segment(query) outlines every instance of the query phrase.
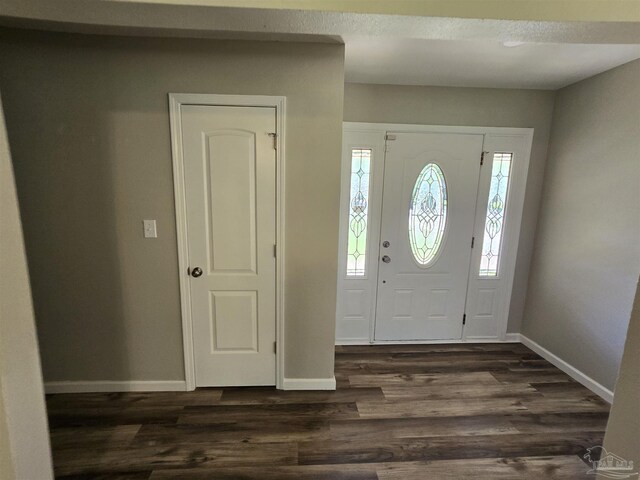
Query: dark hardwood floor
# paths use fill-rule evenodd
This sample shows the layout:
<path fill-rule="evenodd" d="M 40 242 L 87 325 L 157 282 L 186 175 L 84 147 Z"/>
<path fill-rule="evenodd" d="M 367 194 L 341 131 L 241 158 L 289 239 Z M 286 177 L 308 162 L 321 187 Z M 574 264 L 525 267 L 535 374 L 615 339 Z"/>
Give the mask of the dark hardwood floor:
<path fill-rule="evenodd" d="M 602 443 L 609 408 L 606 403 L 521 344 L 362 346 L 336 347 L 336 377 L 339 388 L 334 392 L 284 392 L 269 388 L 198 389 L 194 392 L 91 394 L 60 394 L 47 396 L 56 477 L 68 479 L 298 479 L 402 479 L 569 479 L 594 478 L 581 458 L 587 448 Z"/>

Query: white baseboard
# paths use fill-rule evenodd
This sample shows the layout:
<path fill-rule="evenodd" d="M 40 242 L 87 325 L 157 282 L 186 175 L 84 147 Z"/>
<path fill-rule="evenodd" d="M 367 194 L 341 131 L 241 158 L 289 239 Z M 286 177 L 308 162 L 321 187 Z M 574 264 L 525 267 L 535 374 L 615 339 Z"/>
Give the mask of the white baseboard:
<path fill-rule="evenodd" d="M 505 339 L 504 341 L 508 343 L 520 343 L 521 341 L 521 335 L 518 333 L 506 333 Z"/>
<path fill-rule="evenodd" d="M 337 339 L 335 345 L 339 346 L 358 345 L 395 345 L 436 344 L 454 344 L 467 343 L 471 344 L 484 343 L 515 343 L 519 342 L 519 334 L 507 334 L 507 338 L 503 341 L 496 337 L 470 337 L 459 339 L 435 340 L 411 340 L 407 341 L 395 340 L 381 340 L 375 341 L 344 339 Z"/>
<path fill-rule="evenodd" d="M 283 378 L 282 390 L 336 390 L 336 381 L 334 376 L 330 378 Z"/>
<path fill-rule="evenodd" d="M 613 403 L 614 394 L 613 392 L 579 370 L 569 364 L 559 357 L 524 335 L 519 334 L 521 343 L 528 347 L 574 379 L 609 403 Z"/>
<path fill-rule="evenodd" d="M 44 386 L 46 394 L 63 393 L 80 393 L 103 392 L 147 392 L 170 391 L 186 391 L 186 381 L 59 381 L 57 382 L 45 382 Z"/>
<path fill-rule="evenodd" d="M 455 342 L 447 341 L 447 343 L 469 343 L 473 344 L 484 343 L 513 343 L 509 340 L 502 340 L 497 337 L 479 337 L 470 336 L 466 337 L 459 342 Z"/>
<path fill-rule="evenodd" d="M 366 339 L 336 339 L 335 345 L 370 345 L 373 343 Z"/>

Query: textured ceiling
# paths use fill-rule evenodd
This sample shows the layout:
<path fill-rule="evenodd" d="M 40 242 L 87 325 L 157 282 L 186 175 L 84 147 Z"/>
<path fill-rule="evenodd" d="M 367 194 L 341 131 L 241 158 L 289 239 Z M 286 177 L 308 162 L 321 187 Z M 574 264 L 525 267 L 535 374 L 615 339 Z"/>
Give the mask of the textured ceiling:
<path fill-rule="evenodd" d="M 210 5 L 228 0 L 14 0 L 0 0 L 0 25 L 88 33 L 119 35 L 165 36 L 346 43 L 346 81 L 373 83 L 555 89 L 640 57 L 640 22 L 579 22 L 496 20 L 300 10 L 243 8 L 233 8 Z M 502 45 L 506 41 L 526 42 L 519 47 L 507 48 Z"/>
<path fill-rule="evenodd" d="M 432 17 L 313 11 L 215 7 L 206 5 L 207 1 L 187 0 L 179 2 L 175 0 L 158 3 L 115 0 L 0 0 L 0 24 L 12 26 L 68 31 L 130 35 L 152 35 L 198 37 L 217 37 L 241 33 L 248 35 L 291 34 L 308 36 L 309 42 L 321 37 L 356 35 L 380 36 L 422 39 L 456 39 L 517 40 L 535 42 L 640 44 L 640 22 L 580 22 L 495 20 L 468 18 Z"/>
<path fill-rule="evenodd" d="M 513 47 L 505 47 L 501 41 L 465 41 L 405 39 L 401 38 L 348 36 L 344 38 L 346 45 L 346 80 L 350 82 L 393 84 L 479 87 L 547 89 L 557 89 L 630 61 L 640 58 L 640 45 L 565 44 L 527 43 Z"/>

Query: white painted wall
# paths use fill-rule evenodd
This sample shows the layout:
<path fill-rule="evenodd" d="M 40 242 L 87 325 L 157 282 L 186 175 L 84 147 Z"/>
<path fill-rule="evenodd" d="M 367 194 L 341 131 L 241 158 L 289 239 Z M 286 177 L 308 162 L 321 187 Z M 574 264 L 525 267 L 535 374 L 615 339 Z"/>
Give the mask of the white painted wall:
<path fill-rule="evenodd" d="M 613 389 L 621 359 L 640 267 L 640 109 L 640 61 L 635 61 L 560 90 L 557 95 L 539 219 L 522 331 L 527 337 L 607 388 Z"/>
<path fill-rule="evenodd" d="M 0 101 L 0 342 L 0 480 L 44 480 L 53 478 L 52 472 L 48 430 L 39 355 L 23 239 L 14 180 L 2 106 Z"/>

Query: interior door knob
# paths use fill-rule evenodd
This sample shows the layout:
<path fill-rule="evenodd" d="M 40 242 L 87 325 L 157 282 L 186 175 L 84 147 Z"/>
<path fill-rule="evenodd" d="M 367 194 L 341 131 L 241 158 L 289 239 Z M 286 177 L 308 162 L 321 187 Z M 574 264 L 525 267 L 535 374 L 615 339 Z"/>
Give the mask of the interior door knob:
<path fill-rule="evenodd" d="M 385 263 L 389 263 L 391 262 L 391 258 L 387 255 L 385 255 L 382 257 L 382 261 Z"/>
<path fill-rule="evenodd" d="M 200 277 L 203 273 L 202 269 L 200 267 L 196 267 L 192 269 L 191 274 L 192 276 L 196 278 Z"/>

